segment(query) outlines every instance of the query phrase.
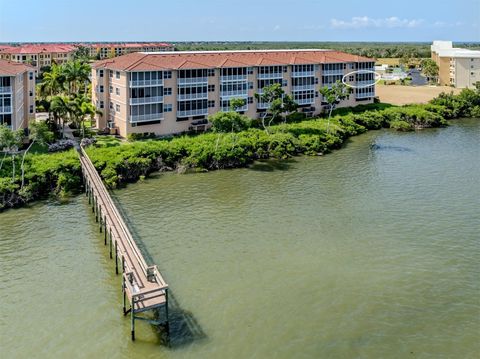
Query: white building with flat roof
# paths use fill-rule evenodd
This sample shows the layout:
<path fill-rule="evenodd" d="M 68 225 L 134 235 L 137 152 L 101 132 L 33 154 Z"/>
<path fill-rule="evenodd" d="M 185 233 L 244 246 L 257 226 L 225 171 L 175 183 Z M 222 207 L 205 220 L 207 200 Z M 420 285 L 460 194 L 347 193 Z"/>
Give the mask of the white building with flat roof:
<path fill-rule="evenodd" d="M 436 62 L 439 67 L 439 76 L 438 80 L 440 85 L 444 85 L 462 88 L 474 88 L 476 82 L 480 82 L 480 50 L 473 50 L 453 47 L 452 41 L 434 41 L 431 47 L 431 58 Z"/>

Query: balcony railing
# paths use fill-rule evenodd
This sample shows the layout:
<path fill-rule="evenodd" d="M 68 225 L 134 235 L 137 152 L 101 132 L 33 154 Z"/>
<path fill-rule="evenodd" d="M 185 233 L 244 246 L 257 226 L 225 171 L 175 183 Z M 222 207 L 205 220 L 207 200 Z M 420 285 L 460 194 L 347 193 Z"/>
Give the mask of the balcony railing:
<path fill-rule="evenodd" d="M 130 115 L 130 122 L 133 123 L 140 122 L 144 122 L 158 120 L 162 120 L 163 118 L 163 113 L 156 113 L 154 114 L 134 115 Z"/>
<path fill-rule="evenodd" d="M 270 103 L 262 102 L 258 102 L 257 105 L 257 109 L 268 109 L 270 107 Z"/>
<path fill-rule="evenodd" d="M 293 100 L 299 105 L 312 104 L 314 104 L 315 100 L 315 98 L 309 98 L 305 99 L 297 99 Z"/>
<path fill-rule="evenodd" d="M 375 80 L 364 80 L 362 81 L 356 81 L 356 86 L 368 87 L 376 85 L 375 84 Z"/>
<path fill-rule="evenodd" d="M 257 79 L 274 79 L 283 78 L 283 72 L 275 72 L 273 73 L 266 73 L 260 74 L 260 72 L 257 76 Z"/>
<path fill-rule="evenodd" d="M 192 78 L 178 78 L 177 80 L 177 84 L 180 85 L 200 84 L 207 84 L 208 82 L 208 77 L 194 77 Z"/>
<path fill-rule="evenodd" d="M 374 97 L 375 95 L 375 93 L 373 92 L 366 92 L 368 93 L 363 93 L 357 94 L 354 96 L 358 99 L 361 98 L 365 98 Z"/>
<path fill-rule="evenodd" d="M 246 89 L 244 90 L 225 91 L 221 91 L 220 96 L 221 98 L 238 97 L 248 97 L 248 90 Z"/>
<path fill-rule="evenodd" d="M 163 85 L 163 79 L 156 79 L 152 80 L 131 80 L 130 83 L 130 87 L 141 87 L 156 86 Z"/>
<path fill-rule="evenodd" d="M 315 71 L 311 70 L 313 71 L 304 71 L 292 72 L 292 77 L 311 77 L 315 76 Z"/>
<path fill-rule="evenodd" d="M 183 111 L 179 110 L 177 112 L 177 117 L 190 117 L 195 116 L 208 115 L 208 108 L 203 108 L 205 109 L 187 110 Z"/>
<path fill-rule="evenodd" d="M 245 104 L 245 105 L 235 110 L 238 112 L 243 112 L 248 110 L 248 104 Z M 230 111 L 232 109 L 229 107 L 222 106 L 221 109 L 221 111 L 226 112 Z"/>
<path fill-rule="evenodd" d="M 10 86 L 2 86 L 4 87 L 0 87 L 0 93 L 11 93 L 12 91 L 12 87 Z"/>
<path fill-rule="evenodd" d="M 292 91 L 302 91 L 311 90 L 315 90 L 315 84 L 310 84 L 306 85 L 302 85 L 292 86 Z"/>
<path fill-rule="evenodd" d="M 130 104 L 133 105 L 140 104 L 144 104 L 159 103 L 163 102 L 163 96 L 155 96 L 151 97 L 135 98 L 130 98 Z"/>
<path fill-rule="evenodd" d="M 220 77 L 220 81 L 224 82 L 231 81 L 245 81 L 248 79 L 248 75 L 244 74 L 246 75 L 228 75 L 222 76 Z"/>
<path fill-rule="evenodd" d="M 342 75 L 344 74 L 344 70 L 343 69 L 340 69 L 336 70 L 324 70 L 322 71 L 322 75 Z"/>
<path fill-rule="evenodd" d="M 7 113 L 12 113 L 12 107 L 10 106 L 4 106 L 0 107 L 0 113 L 4 114 Z"/>
<path fill-rule="evenodd" d="M 178 100 L 189 100 L 204 99 L 208 99 L 208 92 L 203 92 L 201 93 L 182 94 L 178 94 L 177 97 Z"/>

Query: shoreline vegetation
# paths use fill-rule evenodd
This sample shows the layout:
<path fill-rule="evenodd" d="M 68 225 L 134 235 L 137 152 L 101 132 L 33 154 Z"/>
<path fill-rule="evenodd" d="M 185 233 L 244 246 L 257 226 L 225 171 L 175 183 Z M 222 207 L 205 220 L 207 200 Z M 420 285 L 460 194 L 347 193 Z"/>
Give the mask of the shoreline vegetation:
<path fill-rule="evenodd" d="M 206 171 L 249 166 L 256 160 L 273 158 L 282 159 L 300 155 L 323 155 L 341 147 L 348 138 L 371 130 L 390 128 L 402 131 L 448 126 L 447 120 L 468 117 L 480 118 L 480 89 L 473 90 L 465 89 L 458 95 L 443 93 L 426 104 L 395 106 L 382 103 L 335 109 L 330 120 L 324 117 L 307 119 L 297 112 L 277 119 L 276 123 L 264 129 L 258 120 L 253 120 L 234 112 L 219 113 L 209 118 L 214 124 L 213 131 L 196 135 L 184 135 L 163 139 L 140 140 L 127 143 L 112 140 L 108 137 L 98 137 L 98 141 L 92 140 L 86 151 L 108 187 L 117 188 L 127 183 L 135 182 L 156 171 Z M 3 161 L 0 170 L 0 210 L 21 206 L 38 199 L 44 199 L 50 196 L 63 197 L 80 192 L 82 187 L 80 164 L 76 150 L 70 149 L 66 151 L 49 154 L 34 152 L 28 154 L 25 159 L 25 184 L 22 189 L 20 173 L 12 174 L 13 162 L 20 169 L 19 157 L 2 156 Z"/>

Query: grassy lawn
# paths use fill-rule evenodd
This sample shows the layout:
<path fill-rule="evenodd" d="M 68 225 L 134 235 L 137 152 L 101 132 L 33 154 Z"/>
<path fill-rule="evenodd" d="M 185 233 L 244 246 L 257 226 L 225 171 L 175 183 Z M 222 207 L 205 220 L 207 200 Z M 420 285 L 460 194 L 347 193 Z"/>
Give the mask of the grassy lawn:
<path fill-rule="evenodd" d="M 29 152 L 29 153 L 36 154 L 44 154 L 48 153 L 48 146 L 46 145 L 41 145 L 37 143 L 34 143 L 31 148 Z"/>
<path fill-rule="evenodd" d="M 95 144 L 99 147 L 113 147 L 121 145 L 124 142 L 114 136 L 106 135 L 108 136 L 98 136 L 96 137 L 97 143 Z"/>
<path fill-rule="evenodd" d="M 385 64 L 391 66 L 399 66 L 399 64 L 400 58 L 379 58 L 376 60 L 376 64 Z"/>

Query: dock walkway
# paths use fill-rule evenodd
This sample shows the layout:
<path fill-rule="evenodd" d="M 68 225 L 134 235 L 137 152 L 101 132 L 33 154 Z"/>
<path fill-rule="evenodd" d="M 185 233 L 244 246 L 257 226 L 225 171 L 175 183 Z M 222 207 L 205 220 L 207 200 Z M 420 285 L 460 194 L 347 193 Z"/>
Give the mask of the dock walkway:
<path fill-rule="evenodd" d="M 95 215 L 95 219 L 99 224 L 99 230 L 104 233 L 104 245 L 109 241 L 110 258 L 115 258 L 116 273 L 119 274 L 119 265 L 122 270 L 123 315 L 131 314 L 131 338 L 135 341 L 135 319 L 146 320 L 157 324 L 161 323 L 137 315 L 141 313 L 163 307 L 165 311 L 165 323 L 168 331 L 168 286 L 158 269 L 156 265 L 148 266 L 129 230 L 95 168 L 84 149 L 80 147 L 79 152 L 86 194 L 92 207 L 92 211 Z M 130 306 L 127 310 L 127 298 Z"/>

